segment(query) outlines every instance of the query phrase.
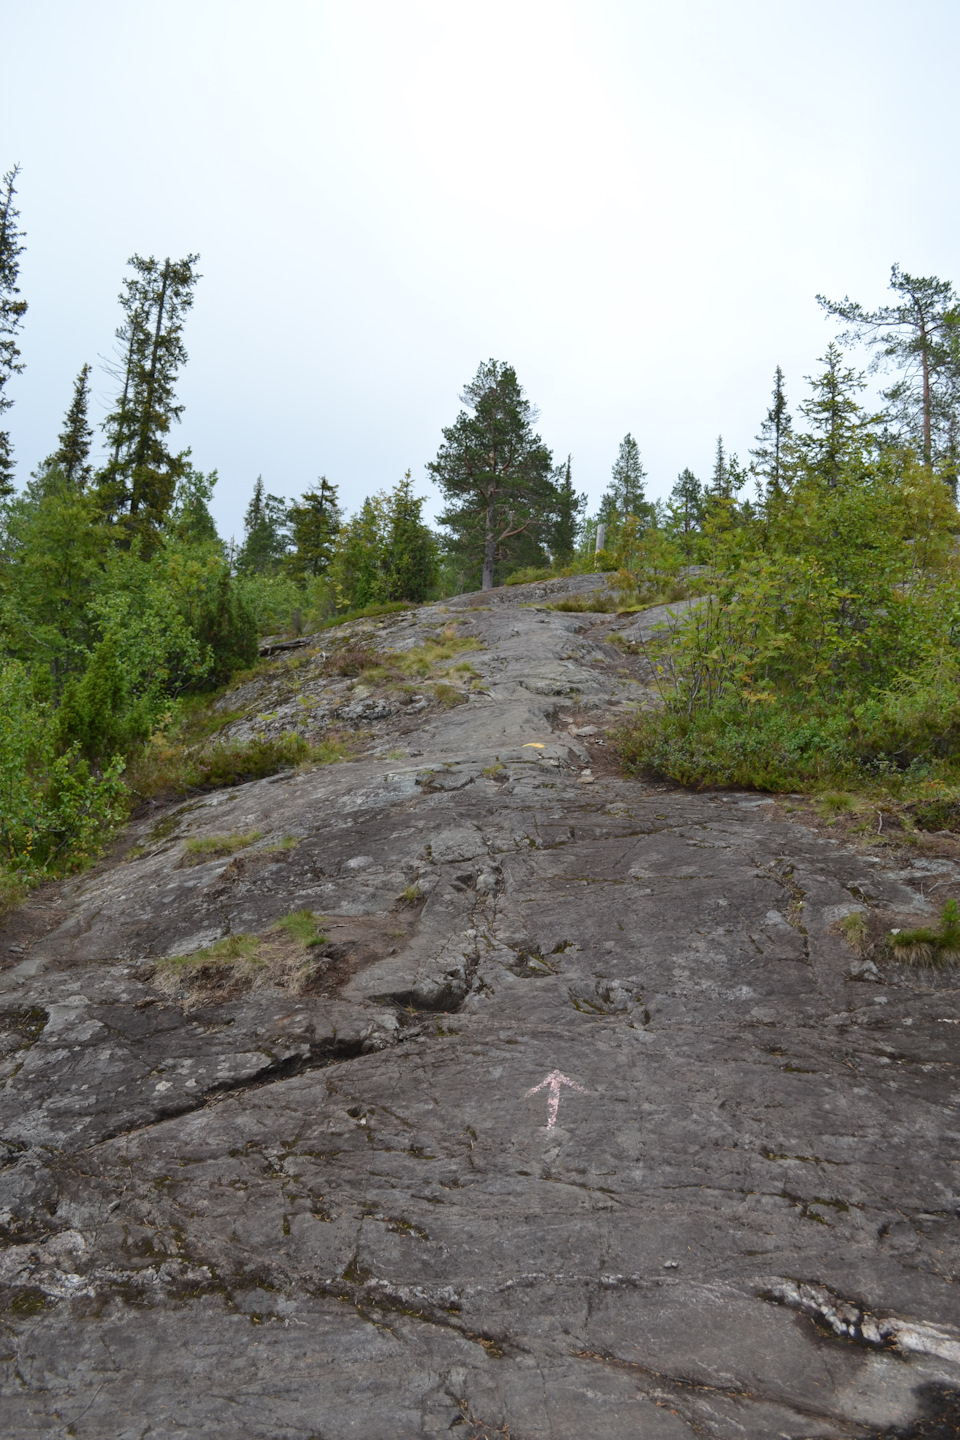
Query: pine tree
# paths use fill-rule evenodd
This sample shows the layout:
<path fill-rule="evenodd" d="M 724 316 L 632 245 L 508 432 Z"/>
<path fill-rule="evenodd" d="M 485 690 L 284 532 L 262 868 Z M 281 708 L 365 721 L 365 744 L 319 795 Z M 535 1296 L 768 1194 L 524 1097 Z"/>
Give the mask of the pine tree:
<path fill-rule="evenodd" d="M 772 403 L 761 428 L 756 447 L 749 452 L 754 462 L 752 467 L 762 484 L 763 493 L 768 499 L 783 494 L 785 487 L 785 471 L 786 453 L 792 430 L 792 422 L 787 406 L 782 371 L 779 365 L 775 369 Z"/>
<path fill-rule="evenodd" d="M 12 406 L 13 401 L 3 393 L 8 380 L 25 369 L 16 340 L 16 334 L 27 310 L 27 302 L 18 298 L 19 258 L 24 249 L 22 231 L 18 228 L 19 211 L 14 204 L 15 182 L 20 172 L 20 165 L 15 165 L 0 181 L 0 416 Z M 14 491 L 12 479 L 14 467 L 9 432 L 0 431 L 0 499 Z"/>
<path fill-rule="evenodd" d="M 903 371 L 900 379 L 884 394 L 904 437 L 916 443 L 927 466 L 934 462 L 938 448 L 938 430 L 949 427 L 949 417 L 942 414 L 943 391 L 947 386 L 950 363 L 948 330 L 958 301 L 951 284 L 936 277 L 911 276 L 895 264 L 891 268 L 890 288 L 898 298 L 896 303 L 869 312 L 846 296 L 842 302 L 832 302 L 819 294 L 816 299 L 827 312 L 848 325 L 838 338 L 841 345 L 856 339 L 876 349 L 871 369 L 895 367 Z"/>
<path fill-rule="evenodd" d="M 173 424 L 182 416 L 183 406 L 176 401 L 174 388 L 178 373 L 188 358 L 182 338 L 186 314 L 193 304 L 193 289 L 199 277 L 194 268 L 199 257 L 192 254 L 177 262 L 133 255 L 128 263 L 135 273 L 126 279 L 119 299 L 126 318 L 116 334 L 123 347 L 121 358 L 122 391 L 103 425 L 112 454 L 97 483 L 106 510 L 130 532 L 140 534 L 149 548 L 172 502 L 177 481 L 183 471 L 184 455 L 171 453 L 167 437 Z"/>
<path fill-rule="evenodd" d="M 290 559 L 290 567 L 297 573 L 318 576 L 326 572 L 329 566 L 341 520 L 337 489 L 325 476 L 320 476 L 317 488 L 305 492 L 299 503 L 293 506 L 289 513 L 295 550 Z"/>
<path fill-rule="evenodd" d="M 236 567 L 240 573 L 274 573 L 288 552 L 289 540 L 288 528 L 289 512 L 285 500 L 264 491 L 262 476 L 258 476 L 244 519 L 245 539 L 237 554 Z"/>
<path fill-rule="evenodd" d="M 565 465 L 556 468 L 553 473 L 553 482 L 558 496 L 556 516 L 552 529 L 550 547 L 555 561 L 562 564 L 568 562 L 574 555 L 580 523 L 580 518 L 586 502 L 586 495 L 577 495 L 572 482 L 572 458 L 569 454 Z"/>
<path fill-rule="evenodd" d="M 59 447 L 52 457 L 52 463 L 57 466 L 67 483 L 79 492 L 84 490 L 92 476 L 92 468 L 88 459 L 91 446 L 92 428 L 88 421 L 88 414 L 90 365 L 85 363 L 78 374 L 71 403 L 64 420 L 64 427 L 59 436 Z"/>
<path fill-rule="evenodd" d="M 436 584 L 438 577 L 438 549 L 435 536 L 422 519 L 423 499 L 413 495 L 411 473 L 409 469 L 386 500 L 384 559 L 386 573 L 386 592 L 389 599 L 422 603 Z"/>
<path fill-rule="evenodd" d="M 493 588 L 496 564 L 510 558 L 511 548 L 532 536 L 536 538 L 555 518 L 558 500 L 551 476 L 551 453 L 533 430 L 536 414 L 510 365 L 492 359 L 481 365 L 460 398 L 468 410 L 462 411 L 452 426 L 443 430 L 444 441 L 435 460 L 428 465 L 448 504 L 439 521 L 454 532 L 453 546 L 480 575 L 483 590 Z"/>

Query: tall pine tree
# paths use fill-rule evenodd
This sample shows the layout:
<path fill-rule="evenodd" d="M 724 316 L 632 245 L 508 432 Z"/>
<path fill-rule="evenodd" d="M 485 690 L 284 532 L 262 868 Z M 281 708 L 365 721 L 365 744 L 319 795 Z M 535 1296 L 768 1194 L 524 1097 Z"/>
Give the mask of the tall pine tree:
<path fill-rule="evenodd" d="M 443 430 L 444 441 L 435 460 L 428 465 L 448 504 L 439 521 L 453 531 L 455 548 L 478 574 L 484 590 L 493 588 L 497 563 L 509 558 L 512 548 L 522 553 L 522 541 L 533 539 L 532 549 L 537 550 L 536 540 L 555 517 L 558 497 L 551 476 L 551 453 L 532 429 L 537 415 L 520 385 L 513 367 L 492 359 L 480 366 L 460 397 L 465 407 L 452 426 Z"/>
<path fill-rule="evenodd" d="M 856 339 L 875 349 L 871 369 L 896 367 L 901 372 L 900 379 L 884 394 L 904 438 L 916 444 L 927 466 L 933 464 L 943 438 L 942 430 L 950 428 L 950 415 L 943 415 L 945 392 L 949 391 L 950 351 L 949 332 L 958 302 L 951 283 L 932 277 L 913 276 L 893 264 L 889 286 L 896 296 L 895 303 L 870 311 L 847 297 L 835 303 L 818 294 L 817 299 L 827 313 L 844 322 L 847 328 L 838 337 L 840 345 Z"/>
<path fill-rule="evenodd" d="M 16 164 L 0 181 L 0 416 L 10 408 L 14 401 L 3 393 L 8 380 L 25 369 L 17 343 L 17 332 L 27 310 L 27 302 L 19 298 L 19 258 L 24 249 L 23 234 L 18 225 L 19 211 L 13 203 L 20 166 Z M 10 437 L 8 431 L 0 430 L 0 498 L 14 491 L 12 478 L 14 467 Z"/>

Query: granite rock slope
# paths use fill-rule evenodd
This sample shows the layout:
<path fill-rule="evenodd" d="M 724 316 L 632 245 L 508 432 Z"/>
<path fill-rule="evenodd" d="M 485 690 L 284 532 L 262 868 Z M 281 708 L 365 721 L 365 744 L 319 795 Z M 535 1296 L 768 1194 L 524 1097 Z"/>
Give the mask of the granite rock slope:
<path fill-rule="evenodd" d="M 31 941 L 6 950 L 0 980 L 3 1435 L 122 1440 L 180 1435 L 285 1440 L 408 1437 L 648 1437 L 652 1440 L 957 1435 L 960 1417 L 957 1195 L 960 1015 L 954 978 L 862 964 L 837 928 L 851 910 L 878 907 L 896 918 L 929 913 L 958 880 L 950 861 L 889 862 L 830 843 L 755 794 L 690 794 L 620 778 L 604 730 L 650 698 L 649 673 L 611 635 L 649 633 L 651 620 L 549 610 L 550 602 L 603 583 L 587 577 L 470 597 L 354 628 L 348 642 L 397 653 L 444 633 L 474 639 L 469 672 L 448 670 L 456 704 L 426 683 L 415 697 L 333 676 L 322 652 L 288 662 L 223 701 L 234 734 L 349 723 L 364 729 L 361 758 L 205 796 L 140 829 L 130 856 L 66 887 Z M 169 959 L 249 936 L 254 960 L 196 969 Z M 306 909 L 323 918 L 317 945 L 300 950 L 276 922 Z M 257 837 L 232 856 L 206 858 L 185 844 L 231 832 Z"/>

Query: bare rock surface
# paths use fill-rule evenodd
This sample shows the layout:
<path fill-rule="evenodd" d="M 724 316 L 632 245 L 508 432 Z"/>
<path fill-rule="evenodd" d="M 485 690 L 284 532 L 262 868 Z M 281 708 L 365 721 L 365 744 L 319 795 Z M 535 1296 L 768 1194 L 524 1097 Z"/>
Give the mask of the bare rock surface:
<path fill-rule="evenodd" d="M 6 1437 L 220 1437 L 224 1440 L 386 1440 L 447 1435 L 531 1440 L 943 1436 L 960 1434 L 960 1331 L 958 1213 L 960 1014 L 954 977 L 861 965 L 837 929 L 844 914 L 874 906 L 908 920 L 944 897 L 956 879 L 951 863 L 886 861 L 828 841 L 755 794 L 693 794 L 619 777 L 605 733 L 647 695 L 642 663 L 609 640 L 630 626 L 642 639 L 655 619 L 548 610 L 557 598 L 602 587 L 597 576 L 477 595 L 351 627 L 357 643 L 398 653 L 451 626 L 478 641 L 458 705 L 375 692 L 363 758 L 209 794 L 139 828 L 129 856 L 63 888 L 30 932 L 28 909 L 9 923 L 0 960 L 2 1433 Z M 307 968 L 273 967 L 198 990 L 165 984 L 165 960 L 241 934 L 271 938 L 279 918 L 307 908 L 321 917 L 325 939 Z M 324 672 L 321 652 L 303 650 L 222 702 L 239 733 L 265 733 L 355 704 L 357 685 Z M 184 842 L 233 832 L 257 835 L 239 854 L 192 863 Z"/>

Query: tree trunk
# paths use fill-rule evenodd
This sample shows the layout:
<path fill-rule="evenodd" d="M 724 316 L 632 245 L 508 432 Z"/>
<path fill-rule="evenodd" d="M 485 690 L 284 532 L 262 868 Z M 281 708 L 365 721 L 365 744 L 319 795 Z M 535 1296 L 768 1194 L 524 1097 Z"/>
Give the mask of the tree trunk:
<path fill-rule="evenodd" d="M 490 504 L 487 509 L 486 516 L 485 539 L 482 576 L 482 591 L 491 590 L 494 586 L 495 544 L 494 522 L 495 518 L 494 506 Z"/>

